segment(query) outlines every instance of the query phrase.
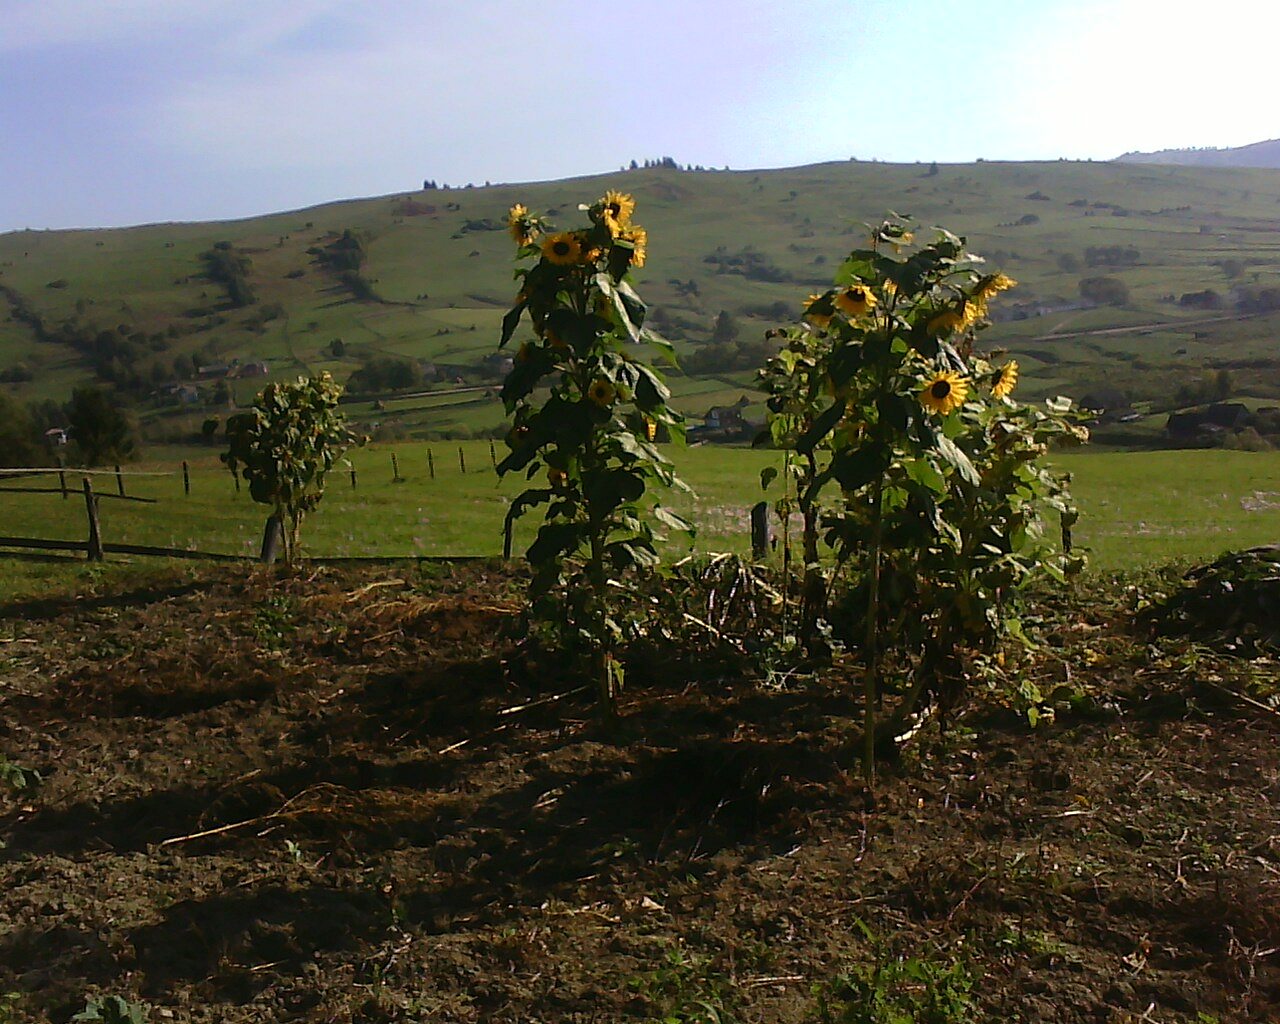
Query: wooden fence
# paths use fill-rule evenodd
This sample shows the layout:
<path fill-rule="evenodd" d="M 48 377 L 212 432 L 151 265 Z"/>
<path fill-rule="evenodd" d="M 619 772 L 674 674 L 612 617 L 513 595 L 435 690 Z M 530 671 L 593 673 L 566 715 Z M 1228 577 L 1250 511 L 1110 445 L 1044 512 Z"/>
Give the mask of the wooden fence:
<path fill-rule="evenodd" d="M 98 508 L 102 498 L 156 504 L 158 499 L 127 495 L 125 481 L 126 476 L 176 476 L 172 471 L 123 471 L 117 466 L 110 470 L 74 470 L 82 479 L 81 492 L 85 502 L 87 537 L 81 541 L 0 535 L 0 549 L 83 553 L 88 561 L 103 561 L 108 553 L 218 562 L 274 562 L 279 558 L 282 547 L 281 527 L 274 515 L 268 518 L 264 530 L 261 550 L 258 556 L 200 551 L 191 549 L 109 542 L 102 539 Z M 0 481 L 57 474 L 60 486 L 52 487 L 0 485 L 0 493 L 59 494 L 67 500 L 75 490 L 67 484 L 66 468 L 33 468 L 29 469 L 0 469 Z M 487 560 L 482 556 L 324 556 L 307 558 L 308 563 L 337 564 L 419 562 L 466 562 Z M 93 487 L 91 476 L 115 477 L 117 493 L 96 493 Z M 504 558 L 510 558 L 512 522 L 509 515 L 505 525 Z M 184 494 L 191 494 L 189 464 L 184 460 L 181 465 Z M 391 455 L 394 479 L 401 481 L 396 455 Z M 352 488 L 357 486 L 356 473 L 353 467 L 350 472 Z M 459 449 L 460 470 L 466 472 L 462 449 Z M 434 479 L 434 458 L 429 449 L 428 454 Z M 496 466 L 496 456 L 491 443 L 491 455 Z M 236 490 L 240 489 L 237 475 Z"/>

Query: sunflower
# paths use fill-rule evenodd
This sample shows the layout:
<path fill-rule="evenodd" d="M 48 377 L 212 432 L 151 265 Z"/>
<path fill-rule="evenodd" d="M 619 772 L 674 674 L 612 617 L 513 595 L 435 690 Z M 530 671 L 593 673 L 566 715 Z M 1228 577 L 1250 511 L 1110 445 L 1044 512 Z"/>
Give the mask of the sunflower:
<path fill-rule="evenodd" d="M 1006 398 L 1012 391 L 1016 385 L 1019 373 L 1019 366 L 1016 360 L 1010 360 L 996 372 L 992 387 L 992 396 L 998 399 Z"/>
<path fill-rule="evenodd" d="M 588 399 L 595 404 L 603 408 L 610 406 L 616 397 L 616 389 L 611 382 L 603 378 L 597 378 L 590 385 L 587 392 Z"/>
<path fill-rule="evenodd" d="M 567 485 L 568 477 L 567 473 L 563 470 L 553 467 L 549 467 L 547 473 L 548 481 L 551 487 L 555 489 L 559 489 Z"/>
<path fill-rule="evenodd" d="M 508 447 L 514 450 L 522 445 L 530 435 L 531 431 L 527 425 L 521 425 L 512 428 L 506 436 L 505 441 Z"/>
<path fill-rule="evenodd" d="M 829 293 L 812 293 L 805 302 L 804 319 L 818 329 L 824 329 L 829 325 L 834 307 Z"/>
<path fill-rule="evenodd" d="M 835 307 L 850 316 L 857 316 L 867 313 L 876 306 L 876 300 L 870 289 L 860 283 L 855 283 L 838 291 L 833 300 Z"/>
<path fill-rule="evenodd" d="M 920 394 L 920 402 L 925 408 L 943 415 L 948 415 L 963 404 L 969 390 L 969 381 L 955 371 L 941 371 L 926 383 Z"/>
<path fill-rule="evenodd" d="M 579 263 L 582 253 L 582 247 L 581 240 L 574 233 L 560 233 L 547 238 L 542 245 L 542 257 L 555 265 L 568 266 Z"/>
<path fill-rule="evenodd" d="M 601 219 L 609 231 L 611 236 L 616 238 L 623 230 L 629 226 L 636 204 L 635 200 L 631 195 L 622 193 L 615 190 L 609 190 L 599 202 L 601 209 Z"/>
<path fill-rule="evenodd" d="M 623 241 L 630 243 L 632 248 L 630 264 L 637 269 L 643 267 L 646 259 L 647 231 L 641 226 L 632 226 L 622 231 L 619 237 Z"/>
<path fill-rule="evenodd" d="M 520 345 L 515 357 L 515 361 L 519 363 L 529 362 L 533 357 L 537 347 L 530 342 L 526 341 Z"/>
<path fill-rule="evenodd" d="M 930 335 L 937 336 L 949 335 L 956 330 L 966 326 L 964 316 L 952 309 L 948 309 L 928 320 L 927 329 Z"/>
<path fill-rule="evenodd" d="M 1002 273 L 991 274 L 981 278 L 973 294 L 974 299 L 981 303 L 1004 291 L 1011 289 L 1018 284 L 1015 280 Z"/>
<path fill-rule="evenodd" d="M 529 212 L 526 207 L 518 203 L 510 208 L 508 216 L 508 229 L 511 236 L 517 245 L 523 247 L 533 243 L 536 232 L 534 227 L 529 218 Z"/>

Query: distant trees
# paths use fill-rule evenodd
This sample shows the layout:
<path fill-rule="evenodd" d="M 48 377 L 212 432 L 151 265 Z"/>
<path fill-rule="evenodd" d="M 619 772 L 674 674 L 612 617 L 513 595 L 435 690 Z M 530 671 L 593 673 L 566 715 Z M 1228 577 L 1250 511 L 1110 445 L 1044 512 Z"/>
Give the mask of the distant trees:
<path fill-rule="evenodd" d="M 712 342 L 716 344 L 727 344 L 736 340 L 740 332 L 739 326 L 733 316 L 727 310 L 721 310 L 717 316 L 712 331 Z"/>
<path fill-rule="evenodd" d="M 1128 304 L 1130 297 L 1128 287 L 1119 279 L 1112 277 L 1094 277 L 1079 280 L 1079 294 L 1085 300 L 1099 305 L 1122 306 Z"/>
<path fill-rule="evenodd" d="M 27 408 L 4 393 L 0 393 L 0 465 L 7 468 L 35 466 L 41 464 L 43 451 L 38 441 L 37 427 Z"/>
<path fill-rule="evenodd" d="M 85 463 L 90 466 L 126 460 L 136 452 L 138 442 L 136 430 L 132 421 L 113 399 L 97 387 L 89 386 L 75 389 L 66 410 L 67 420 L 71 435 Z"/>
<path fill-rule="evenodd" d="M 354 393 L 371 393 L 402 390 L 418 386 L 423 382 L 423 375 L 417 363 L 411 359 L 386 356 L 378 356 L 367 359 L 360 368 L 353 372 L 347 382 L 347 390 Z"/>
<path fill-rule="evenodd" d="M 1243 312 L 1254 313 L 1262 313 L 1280 310 L 1280 287 L 1268 286 L 1261 287 L 1255 286 L 1246 286 L 1238 289 L 1237 307 Z"/>
<path fill-rule="evenodd" d="M 1212 289 L 1205 289 L 1201 291 L 1182 294 L 1179 299 L 1179 305 L 1185 308 L 1191 308 L 1207 310 L 1223 310 L 1226 306 L 1225 300 L 1219 293 Z"/>
<path fill-rule="evenodd" d="M 1092 246 L 1087 248 L 1085 252 L 1085 262 L 1089 267 L 1106 266 L 1112 266 L 1116 267 L 1137 265 L 1140 261 L 1140 251 L 1132 246 L 1112 245 L 1110 246 Z"/>
<path fill-rule="evenodd" d="M 205 265 L 205 274 L 211 280 L 222 285 L 232 306 L 240 308 L 252 305 L 256 300 L 256 296 L 248 282 L 247 275 L 252 265 L 249 257 L 239 252 L 227 241 L 219 241 L 209 250 L 200 255 Z"/>
<path fill-rule="evenodd" d="M 0 372 L 0 383 L 21 383 L 28 382 L 34 379 L 34 372 L 25 363 L 16 363 Z"/>
<path fill-rule="evenodd" d="M 362 234 L 348 227 L 341 235 L 327 245 L 309 250 L 325 268 L 337 274 L 339 279 L 355 298 L 366 301 L 382 301 L 373 284 L 362 272 L 368 257 L 367 244 Z"/>

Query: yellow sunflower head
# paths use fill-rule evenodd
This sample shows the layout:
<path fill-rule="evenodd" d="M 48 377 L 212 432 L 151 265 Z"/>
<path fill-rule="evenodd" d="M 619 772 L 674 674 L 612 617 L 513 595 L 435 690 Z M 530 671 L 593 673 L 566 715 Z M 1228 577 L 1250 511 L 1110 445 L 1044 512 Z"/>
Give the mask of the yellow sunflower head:
<path fill-rule="evenodd" d="M 804 319 L 813 326 L 819 329 L 825 329 L 830 323 L 834 309 L 831 292 L 826 293 L 812 293 L 805 302 Z"/>
<path fill-rule="evenodd" d="M 849 316 L 857 316 L 865 314 L 876 306 L 876 300 L 870 288 L 858 282 L 837 290 L 833 300 L 835 307 Z"/>
<path fill-rule="evenodd" d="M 602 408 L 606 408 L 612 404 L 616 396 L 616 389 L 611 382 L 603 378 L 596 378 L 587 390 L 587 396 L 590 401 Z"/>
<path fill-rule="evenodd" d="M 920 392 L 920 403 L 927 409 L 945 416 L 962 406 L 968 394 L 970 386 L 969 381 L 958 373 L 953 371 L 944 371 L 937 374 L 927 382 Z"/>
<path fill-rule="evenodd" d="M 998 399 L 1006 398 L 1013 390 L 1017 383 L 1019 372 L 1019 365 L 1016 360 L 1010 360 L 997 371 L 992 386 L 992 396 Z"/>
<path fill-rule="evenodd" d="M 621 232 L 629 226 L 636 204 L 633 196 L 610 189 L 598 202 L 601 211 L 600 216 L 601 221 L 608 229 L 612 237 L 618 237 Z"/>
<path fill-rule="evenodd" d="M 574 265 L 580 261 L 583 249 L 581 241 L 575 233 L 560 233 L 549 237 L 543 242 L 541 250 L 543 258 L 554 265 L 567 266 Z"/>
<path fill-rule="evenodd" d="M 517 203 L 510 208 L 508 216 L 508 230 L 516 245 L 522 247 L 532 244 L 536 236 L 536 228 L 531 222 L 527 208 L 521 204 Z"/>
<path fill-rule="evenodd" d="M 964 316 L 952 309 L 947 309 L 928 320 L 927 329 L 931 336 L 946 336 L 965 326 Z"/>
<path fill-rule="evenodd" d="M 646 259 L 647 251 L 647 232 L 642 226 L 631 226 L 621 232 L 619 238 L 631 244 L 632 250 L 630 260 L 631 266 L 638 268 L 643 267 Z"/>
<path fill-rule="evenodd" d="M 983 276 L 980 280 L 973 294 L 974 298 L 980 302 L 984 302 L 1000 293 L 1016 286 L 1018 282 L 1002 273 Z"/>

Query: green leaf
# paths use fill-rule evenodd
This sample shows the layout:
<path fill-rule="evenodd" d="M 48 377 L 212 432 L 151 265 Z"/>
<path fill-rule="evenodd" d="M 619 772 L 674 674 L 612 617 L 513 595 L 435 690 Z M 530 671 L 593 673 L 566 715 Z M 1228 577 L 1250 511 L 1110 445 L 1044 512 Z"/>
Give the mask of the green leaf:
<path fill-rule="evenodd" d="M 530 562 L 536 565 L 550 563 L 575 549 L 580 544 L 581 526 L 576 523 L 545 523 L 540 529 L 534 541 L 525 554 Z"/>
<path fill-rule="evenodd" d="M 947 489 L 946 479 L 943 473 L 927 459 L 913 459 L 904 463 L 903 468 L 906 474 L 910 479 L 938 495 L 945 493 Z"/>
<path fill-rule="evenodd" d="M 935 440 L 936 449 L 943 459 L 953 466 L 965 481 L 975 486 L 980 483 L 980 477 L 967 455 L 949 438 L 943 435 L 938 435 Z"/>
<path fill-rule="evenodd" d="M 843 450 L 836 453 L 826 474 L 836 479 L 845 491 L 856 491 L 869 484 L 883 473 L 888 464 L 886 453 L 875 447 L 868 446 L 860 449 Z"/>
<path fill-rule="evenodd" d="M 795 449 L 802 454 L 809 454 L 831 431 L 843 416 L 847 407 L 847 400 L 841 397 L 816 417 L 813 423 L 808 430 L 795 441 Z"/>
<path fill-rule="evenodd" d="M 763 468 L 760 472 L 761 489 L 766 491 L 772 482 L 778 475 L 778 468 L 771 466 Z"/>
<path fill-rule="evenodd" d="M 513 335 L 518 326 L 522 314 L 527 304 L 522 303 L 512 308 L 503 318 L 501 338 L 499 344 L 499 348 L 504 347 Z"/>
<path fill-rule="evenodd" d="M 693 537 L 695 531 L 695 526 L 679 515 L 661 506 L 655 506 L 653 510 L 654 517 L 660 522 L 672 529 L 684 532 Z"/>

